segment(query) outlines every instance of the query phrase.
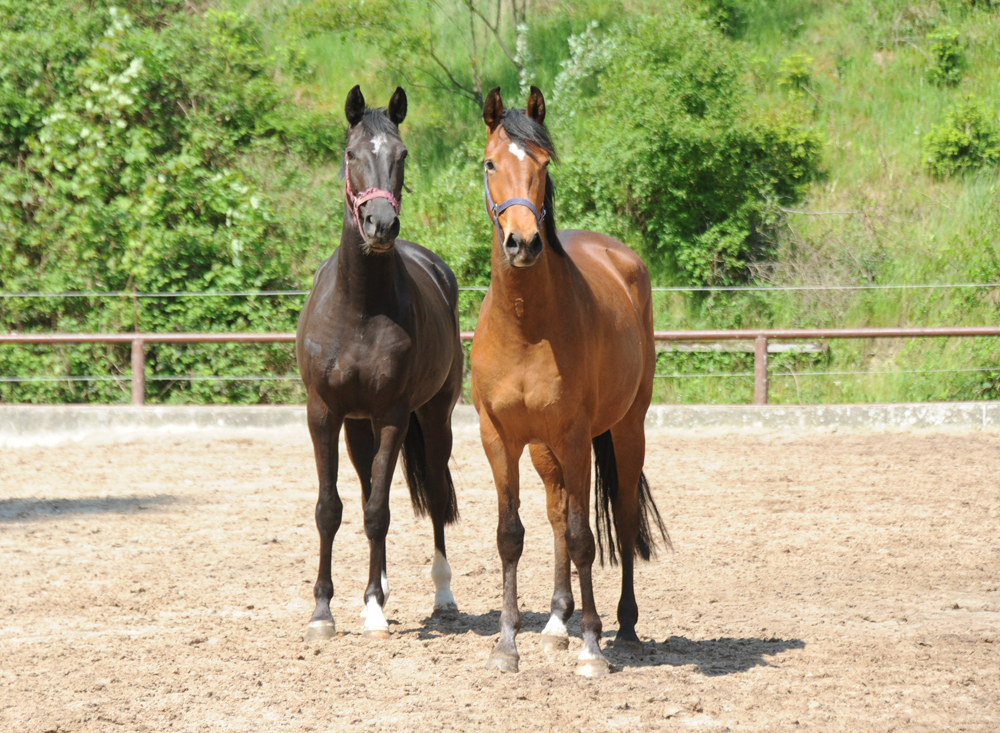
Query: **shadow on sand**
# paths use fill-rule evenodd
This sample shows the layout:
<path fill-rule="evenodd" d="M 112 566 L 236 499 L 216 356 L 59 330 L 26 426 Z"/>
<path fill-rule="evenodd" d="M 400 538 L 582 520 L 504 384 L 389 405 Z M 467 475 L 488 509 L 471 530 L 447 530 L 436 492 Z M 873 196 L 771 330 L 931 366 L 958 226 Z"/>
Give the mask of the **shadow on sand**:
<path fill-rule="evenodd" d="M 643 653 L 641 657 L 617 648 L 612 643 L 617 628 L 605 629 L 602 646 L 609 661 L 616 667 L 695 666 L 701 674 L 711 677 L 744 672 L 759 666 L 773 666 L 768 659 L 787 651 L 804 649 L 806 645 L 802 639 L 755 638 L 722 637 L 714 639 L 692 640 L 685 637 L 672 636 L 661 642 L 650 641 L 643 644 Z M 477 615 L 460 612 L 449 618 L 437 618 L 429 615 L 421 621 L 421 626 L 407 630 L 399 629 L 400 633 L 415 633 L 421 641 L 472 632 L 482 636 L 495 636 L 499 631 L 500 610 L 495 610 L 485 614 Z M 533 635 L 541 632 L 550 617 L 548 613 L 522 611 L 522 625 L 519 648 Z M 579 639 L 579 610 L 570 620 L 571 636 Z M 578 650 L 580 645 L 571 643 Z"/>
<path fill-rule="evenodd" d="M 184 501 L 166 493 L 153 496 L 109 497 L 88 497 L 68 499 L 13 498 L 0 500 L 0 523 L 9 523 L 47 519 L 59 519 L 73 516 L 99 514 L 124 514 L 159 509 L 167 505 L 179 503 Z"/>

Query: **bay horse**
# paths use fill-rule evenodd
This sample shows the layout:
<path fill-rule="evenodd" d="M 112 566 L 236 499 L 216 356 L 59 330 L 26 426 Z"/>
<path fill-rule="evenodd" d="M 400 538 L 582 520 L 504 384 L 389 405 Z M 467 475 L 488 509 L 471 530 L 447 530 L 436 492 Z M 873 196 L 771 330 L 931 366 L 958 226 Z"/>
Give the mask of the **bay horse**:
<path fill-rule="evenodd" d="M 332 543 L 341 524 L 343 504 L 337 490 L 339 433 L 343 424 L 348 452 L 361 484 L 365 534 L 369 543 L 370 558 L 363 634 L 384 639 L 389 634 L 383 606 L 389 593 L 385 542 L 390 521 L 389 491 L 398 456 L 401 452 L 414 511 L 431 516 L 435 549 L 431 575 L 436 587 L 433 613 L 448 615 L 458 611 L 450 587 L 451 570 L 446 558 L 444 527 L 458 518 L 456 496 L 448 465 L 452 447 L 451 413 L 460 395 L 464 362 L 458 327 L 458 287 L 454 274 L 437 255 L 412 242 L 397 239 L 407 151 L 397 128 L 405 119 L 407 102 L 404 90 L 397 87 L 386 109 L 368 109 L 358 85 L 348 93 L 344 111 L 349 124 L 342 171 L 345 183 L 344 217 L 339 248 L 319 266 L 298 323 L 296 351 L 300 374 L 307 391 L 307 418 L 320 485 L 315 517 L 320 540 L 319 568 L 314 590 L 316 606 L 306 632 L 307 640 L 334 636 L 336 627 L 329 605 L 334 592 L 331 574 Z"/>
<path fill-rule="evenodd" d="M 482 115 L 489 131 L 484 160 L 487 210 L 493 225 L 490 286 L 479 314 L 471 354 L 473 400 L 480 417 L 481 439 L 495 479 L 499 509 L 497 541 L 503 572 L 503 599 L 499 637 L 486 666 L 516 673 L 519 659 L 515 641 L 521 622 L 517 599 L 516 571 L 525 533 L 519 515 L 519 459 L 526 445 L 546 488 L 548 517 L 554 533 L 555 584 L 550 617 L 542 636 L 543 648 L 568 649 L 567 622 L 574 609 L 569 560 L 577 567 L 583 604 L 581 626 L 583 643 L 577 673 L 597 677 L 610 670 L 600 647 L 602 624 L 596 609 L 591 578 L 596 544 L 588 521 L 592 446 L 595 457 L 597 538 L 603 563 L 605 544 L 612 564 L 621 556 L 622 582 L 616 643 L 632 653 L 642 650 L 635 628 L 638 612 L 633 585 L 634 554 L 649 560 L 655 548 L 654 528 L 670 543 L 642 470 L 645 452 L 644 420 L 651 398 L 655 366 L 650 277 L 642 260 L 621 242 L 597 232 L 555 229 L 553 185 L 546 168 L 556 153 L 544 126 L 545 102 L 541 92 L 533 86 L 525 110 L 504 108 L 498 86 L 489 93 Z"/>

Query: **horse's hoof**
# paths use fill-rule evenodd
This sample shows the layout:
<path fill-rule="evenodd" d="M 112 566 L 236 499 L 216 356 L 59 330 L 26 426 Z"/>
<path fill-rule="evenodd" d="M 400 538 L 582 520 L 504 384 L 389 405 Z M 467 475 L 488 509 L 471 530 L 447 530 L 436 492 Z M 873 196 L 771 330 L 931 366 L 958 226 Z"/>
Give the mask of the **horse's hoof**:
<path fill-rule="evenodd" d="M 581 660 L 576 669 L 576 674 L 589 678 L 595 678 L 604 676 L 610 673 L 610 666 L 606 659 L 602 657 L 593 659 Z"/>
<path fill-rule="evenodd" d="M 432 611 L 432 618 L 446 620 L 454 620 L 458 618 L 459 611 L 457 605 L 454 603 L 448 603 L 437 606 L 435 606 Z"/>
<path fill-rule="evenodd" d="M 498 669 L 502 672 L 507 673 L 517 673 L 519 661 L 518 657 L 512 655 L 494 652 L 490 654 L 486 664 L 486 669 Z"/>
<path fill-rule="evenodd" d="M 540 635 L 540 642 L 542 650 L 548 652 L 555 652 L 568 650 L 569 644 L 569 637 L 546 634 Z"/>
<path fill-rule="evenodd" d="M 336 637 L 336 631 L 335 622 L 332 620 L 318 620 L 312 621 L 308 624 L 304 639 L 307 642 L 317 640 L 330 639 Z"/>
<path fill-rule="evenodd" d="M 370 629 L 365 628 L 362 632 L 362 636 L 366 638 L 383 640 L 390 638 L 390 633 L 388 629 L 382 629 L 378 628 Z"/>
<path fill-rule="evenodd" d="M 617 654 L 623 655 L 633 659 L 642 659 L 644 655 L 644 646 L 641 641 L 629 640 L 615 640 L 609 644 L 610 648 Z"/>

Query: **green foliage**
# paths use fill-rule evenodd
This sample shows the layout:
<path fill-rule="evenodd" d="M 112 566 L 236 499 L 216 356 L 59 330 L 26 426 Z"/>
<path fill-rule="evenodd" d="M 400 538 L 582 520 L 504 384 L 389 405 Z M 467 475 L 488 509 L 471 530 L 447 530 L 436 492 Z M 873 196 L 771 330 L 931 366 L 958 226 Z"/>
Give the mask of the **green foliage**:
<path fill-rule="evenodd" d="M 343 128 L 326 117 L 291 104 L 275 79 L 276 58 L 259 45 L 260 30 L 247 17 L 209 9 L 203 16 L 170 15 L 181 4 L 133 1 L 129 15 L 114 6 L 94 2 L 92 12 L 67 13 L 64 2 L 7 0 L 0 6 L 0 104 L 5 122 L 0 134 L 0 291 L 181 291 L 301 288 L 310 273 L 300 268 L 317 244 L 331 241 L 335 224 L 321 199 L 339 200 L 335 179 L 317 180 L 322 166 L 335 160 Z M 260 303 L 250 298 L 200 301 L 85 302 L 0 301 L 0 318 L 11 328 L 22 330 L 116 330 L 183 331 L 286 330 L 295 324 L 297 301 Z M 87 350 L 37 351 L 27 363 L 6 350 L 0 354 L 0 371 L 5 373 L 92 374 L 99 347 Z M 243 349 L 215 349 L 213 370 L 230 365 L 237 374 L 291 371 L 288 348 L 256 350 L 252 361 Z M 148 366 L 154 375 L 181 375 L 210 371 L 198 349 L 153 347 Z M 154 398 L 244 400 L 258 389 L 234 384 L 220 389 L 199 384 L 184 388 L 153 382 Z M 31 399 L 116 399 L 122 386 L 106 383 L 66 394 L 66 385 L 47 385 L 27 390 Z M 114 354 L 112 373 L 125 372 L 121 353 Z"/>
<path fill-rule="evenodd" d="M 925 162 L 928 168 L 935 176 L 943 177 L 986 166 L 1000 165 L 1000 127 L 995 116 L 991 116 L 984 105 L 973 97 L 969 96 L 949 109 L 945 123 L 933 126 L 932 131 L 924 137 Z"/>
<path fill-rule="evenodd" d="M 789 95 L 793 97 L 801 97 L 807 92 L 811 79 L 813 58 L 805 54 L 795 53 L 782 59 L 779 66 L 779 85 L 787 88 Z"/>
<path fill-rule="evenodd" d="M 928 79 L 933 83 L 944 86 L 956 86 L 961 80 L 963 72 L 967 64 L 962 45 L 959 32 L 953 28 L 941 28 L 927 35 L 930 57 L 927 72 Z"/>
<path fill-rule="evenodd" d="M 577 98 L 586 148 L 572 150 L 557 181 L 562 186 L 557 195 L 561 225 L 576 225 L 638 239 L 655 271 L 672 268 L 683 282 L 694 284 L 739 282 L 748 279 L 753 263 L 771 255 L 770 229 L 778 219 L 780 206 L 797 200 L 818 168 L 821 143 L 816 133 L 790 115 L 764 115 L 752 106 L 742 52 L 713 28 L 686 11 L 678 10 L 625 23 L 606 40 L 614 50 L 598 79 L 599 94 L 591 99 Z"/>

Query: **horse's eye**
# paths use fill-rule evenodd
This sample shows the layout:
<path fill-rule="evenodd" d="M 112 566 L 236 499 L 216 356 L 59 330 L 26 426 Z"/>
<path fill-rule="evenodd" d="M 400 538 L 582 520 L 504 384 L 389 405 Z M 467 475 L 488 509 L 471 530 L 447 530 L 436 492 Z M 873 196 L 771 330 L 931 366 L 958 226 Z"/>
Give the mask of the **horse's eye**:
<path fill-rule="evenodd" d="M 346 153 L 348 160 L 353 160 L 355 159 L 355 155 L 352 151 L 348 150 Z"/>
<path fill-rule="evenodd" d="M 404 149 L 401 154 L 400 159 L 403 160 L 407 158 L 408 156 L 408 150 Z"/>
<path fill-rule="evenodd" d="M 486 160 L 484 163 L 484 167 L 486 171 L 492 172 L 495 171 L 495 167 L 493 162 L 491 161 L 493 160 Z"/>

